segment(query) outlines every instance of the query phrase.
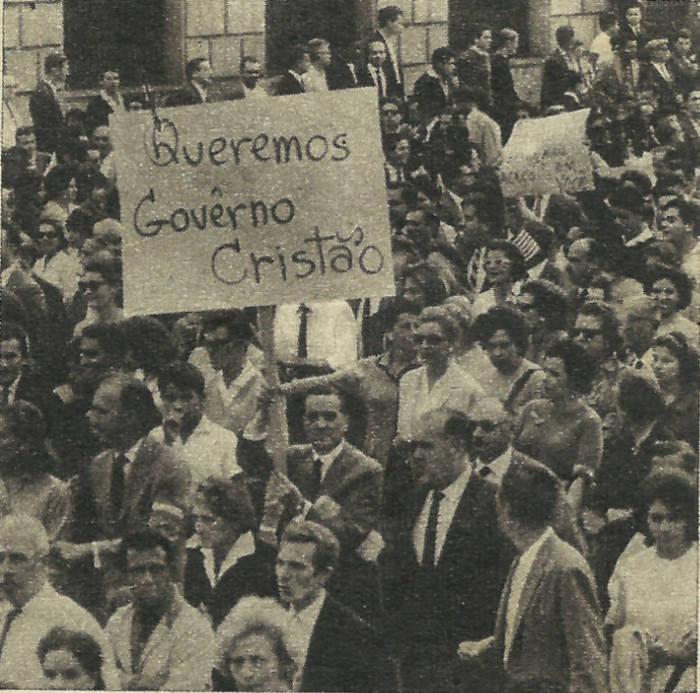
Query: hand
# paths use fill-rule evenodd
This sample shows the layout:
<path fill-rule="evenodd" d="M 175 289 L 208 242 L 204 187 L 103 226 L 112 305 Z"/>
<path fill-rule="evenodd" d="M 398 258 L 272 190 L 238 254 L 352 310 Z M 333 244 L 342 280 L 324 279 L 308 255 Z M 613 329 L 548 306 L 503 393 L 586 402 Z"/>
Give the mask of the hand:
<path fill-rule="evenodd" d="M 322 495 L 313 503 L 312 510 L 322 522 L 329 522 L 336 518 L 340 512 L 340 506 L 331 498 L 325 495 Z"/>
<path fill-rule="evenodd" d="M 483 656 L 493 645 L 495 640 L 494 636 L 488 636 L 490 637 L 477 641 L 465 641 L 459 644 L 457 653 L 459 658 L 464 661 L 476 659 Z"/>

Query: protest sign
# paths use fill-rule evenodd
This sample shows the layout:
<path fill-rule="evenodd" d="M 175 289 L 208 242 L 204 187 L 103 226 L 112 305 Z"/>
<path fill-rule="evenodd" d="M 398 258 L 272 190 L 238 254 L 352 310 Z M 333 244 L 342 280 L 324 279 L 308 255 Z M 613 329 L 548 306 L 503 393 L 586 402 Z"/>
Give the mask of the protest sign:
<path fill-rule="evenodd" d="M 503 162 L 500 173 L 504 196 L 514 196 L 575 192 L 593 188 L 593 174 L 585 132 L 585 125 L 590 109 L 586 109 L 542 118 L 521 120 L 517 122 L 503 152 Z"/>
<path fill-rule="evenodd" d="M 111 121 L 125 230 L 123 249 L 125 311 L 128 315 L 264 305 L 307 300 L 394 295 L 394 282 L 376 90 L 360 89 L 327 93 L 161 109 L 156 116 L 146 111 L 128 113 Z"/>

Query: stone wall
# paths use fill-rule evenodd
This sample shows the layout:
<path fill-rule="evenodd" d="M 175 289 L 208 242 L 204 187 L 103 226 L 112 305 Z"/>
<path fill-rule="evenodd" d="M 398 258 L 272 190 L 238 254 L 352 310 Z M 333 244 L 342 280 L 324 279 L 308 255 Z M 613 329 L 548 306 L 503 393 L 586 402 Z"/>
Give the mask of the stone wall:
<path fill-rule="evenodd" d="M 185 60 L 200 56 L 209 57 L 214 74 L 219 77 L 227 77 L 238 73 L 241 55 L 253 55 L 265 63 L 265 0 L 185 0 Z"/>
<path fill-rule="evenodd" d="M 30 90 L 35 88 L 41 73 L 43 59 L 47 54 L 61 49 L 63 41 L 63 9 L 61 0 L 36 0 L 30 3 L 25 0 L 3 0 L 3 46 L 6 71 L 18 79 L 22 90 Z"/>

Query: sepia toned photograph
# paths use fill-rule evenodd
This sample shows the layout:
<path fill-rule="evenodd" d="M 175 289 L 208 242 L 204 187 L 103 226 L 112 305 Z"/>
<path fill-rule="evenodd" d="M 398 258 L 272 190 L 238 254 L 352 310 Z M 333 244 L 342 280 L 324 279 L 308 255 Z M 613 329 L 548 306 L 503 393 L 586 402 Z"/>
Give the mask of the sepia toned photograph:
<path fill-rule="evenodd" d="M 265 691 L 380 693 L 697 693 L 700 322 L 700 0 L 2 0 L 0 336 L 0 690 Z"/>

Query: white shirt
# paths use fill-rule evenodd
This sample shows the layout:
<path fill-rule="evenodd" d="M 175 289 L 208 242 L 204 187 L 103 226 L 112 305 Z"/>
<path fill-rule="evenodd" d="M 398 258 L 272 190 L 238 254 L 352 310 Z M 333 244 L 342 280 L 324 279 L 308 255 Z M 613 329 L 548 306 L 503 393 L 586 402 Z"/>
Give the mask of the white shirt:
<path fill-rule="evenodd" d="M 398 41 L 396 37 L 392 37 L 386 36 L 379 28 L 378 32 L 382 37 L 386 43 L 388 55 L 395 68 L 395 76 L 398 83 L 402 83 L 402 78 L 400 70 L 400 64 L 398 58 Z"/>
<path fill-rule="evenodd" d="M 404 440 L 411 440 L 420 419 L 431 410 L 449 407 L 470 415 L 476 402 L 484 396 L 484 390 L 473 377 L 461 369 L 452 359 L 445 373 L 429 388 L 425 366 L 406 372 L 399 382 L 399 405 L 397 435 Z"/>
<path fill-rule="evenodd" d="M 358 358 L 358 330 L 354 315 L 348 303 L 342 300 L 305 303 L 311 309 L 307 316 L 307 351 L 309 359 L 326 360 L 333 369 L 338 369 L 352 365 Z M 297 359 L 300 321 L 299 304 L 285 304 L 277 306 L 274 323 L 274 340 L 276 359 L 283 360 Z"/>
<path fill-rule="evenodd" d="M 58 593 L 47 581 L 37 594 L 25 604 L 20 614 L 12 621 L 0 659 L 0 681 L 13 684 L 18 688 L 33 689 L 46 688 L 42 670 L 36 654 L 37 647 L 40 641 L 52 628 L 61 626 L 76 631 L 83 631 L 93 636 L 100 646 L 104 657 L 103 676 L 108 690 L 119 689 L 119 679 L 108 642 L 96 619 L 86 610 L 71 599 Z M 0 606 L 2 610 L 0 621 L 4 626 L 7 615 L 12 608 L 11 604 L 5 600 Z"/>
<path fill-rule="evenodd" d="M 505 452 L 488 464 L 483 463 L 481 460 L 477 460 L 476 465 L 476 473 L 481 473 L 482 468 L 489 467 L 490 473 L 484 477 L 492 481 L 498 485 L 500 485 L 501 481 L 511 462 L 513 449 L 510 445 Z"/>
<path fill-rule="evenodd" d="M 507 664 L 515 633 L 518 610 L 522 593 L 528 577 L 536 560 L 539 550 L 548 537 L 553 536 L 553 530 L 550 526 L 540 536 L 521 556 L 512 578 L 508 603 L 506 609 L 506 625 L 504 655 L 504 665 Z"/>
<path fill-rule="evenodd" d="M 372 77 L 374 82 L 377 87 L 380 96 L 387 96 L 387 80 L 383 68 L 377 68 L 368 62 L 367 67 L 368 71 Z"/>
<path fill-rule="evenodd" d="M 110 96 L 105 90 L 101 90 L 100 93 L 101 98 L 110 106 L 115 113 L 121 110 L 125 109 L 123 98 L 118 92 L 115 97 Z"/>
<path fill-rule="evenodd" d="M 324 69 L 311 65 L 309 69 L 302 77 L 302 83 L 304 86 L 306 92 L 311 92 L 328 91 L 328 86 L 326 73 Z"/>
<path fill-rule="evenodd" d="M 314 459 L 320 459 L 322 464 L 321 469 L 321 480 L 324 479 L 330 467 L 335 460 L 341 453 L 344 447 L 345 442 L 344 438 L 334 449 L 327 453 L 321 454 L 314 451 Z"/>
<path fill-rule="evenodd" d="M 302 679 L 310 642 L 318 618 L 326 597 L 326 591 L 322 589 L 314 601 L 300 611 L 296 611 L 291 605 L 288 611 L 288 621 L 290 629 L 290 640 L 298 668 L 294 678 L 294 689 L 298 690 Z"/>
<path fill-rule="evenodd" d="M 605 32 L 600 32 L 593 40 L 590 47 L 590 52 L 595 54 L 598 56 L 596 62 L 596 70 L 603 66 L 612 63 L 614 56 L 611 44 L 611 37 Z"/>
<path fill-rule="evenodd" d="M 221 479 L 228 479 L 243 471 L 237 463 L 236 452 L 238 439 L 234 433 L 211 421 L 204 414 L 199 423 L 184 443 L 180 442 L 175 443 L 181 455 L 188 465 L 191 473 L 193 489 L 210 476 Z M 151 433 L 157 441 L 164 442 L 163 426 L 159 426 Z"/>
<path fill-rule="evenodd" d="M 39 258 L 34 265 L 33 270 L 36 274 L 59 289 L 65 303 L 69 302 L 77 292 L 79 276 L 81 265 L 76 251 L 63 249 L 47 261 L 46 257 Z"/>
<path fill-rule="evenodd" d="M 442 490 L 444 497 L 439 504 L 435 551 L 435 565 L 438 564 L 448 531 L 459 503 L 472 473 L 471 463 L 467 457 L 465 461 L 466 469 L 449 486 Z M 434 491 L 429 491 L 423 509 L 414 527 L 413 534 L 413 542 L 419 564 L 423 557 L 425 538 L 429 514 L 433 499 Z"/>

